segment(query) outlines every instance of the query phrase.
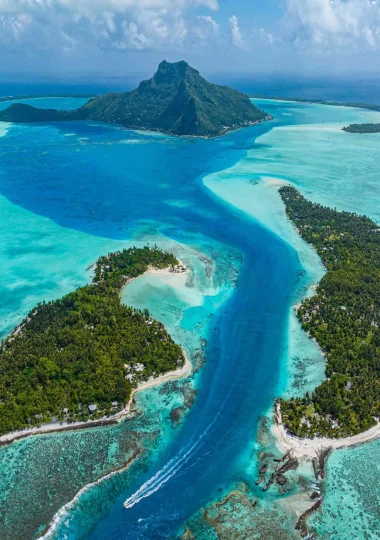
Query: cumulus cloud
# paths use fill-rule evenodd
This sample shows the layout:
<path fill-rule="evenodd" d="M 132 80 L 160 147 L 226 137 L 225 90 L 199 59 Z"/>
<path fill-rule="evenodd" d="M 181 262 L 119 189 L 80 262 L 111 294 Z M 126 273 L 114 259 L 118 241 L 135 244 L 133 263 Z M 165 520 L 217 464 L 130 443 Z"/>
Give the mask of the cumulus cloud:
<path fill-rule="evenodd" d="M 245 48 L 246 44 L 239 26 L 239 22 L 237 17 L 234 15 L 229 19 L 230 27 L 230 32 L 232 44 L 236 47 L 241 48 Z"/>
<path fill-rule="evenodd" d="M 259 30 L 255 32 L 258 36 L 261 41 L 265 44 L 270 46 L 274 46 L 275 42 L 279 40 L 274 36 L 274 35 L 263 28 L 259 28 Z"/>
<path fill-rule="evenodd" d="M 308 41 L 319 47 L 331 47 L 343 49 L 347 49 L 347 47 L 375 49 L 380 48 L 380 0 L 287 0 L 287 20 L 292 31 L 293 40 L 296 44 Z"/>
<path fill-rule="evenodd" d="M 203 47 L 207 46 L 210 43 L 218 39 L 220 34 L 220 28 L 217 22 L 210 16 L 206 16 L 202 15 L 196 17 L 196 22 L 190 29 L 190 36 L 194 44 L 197 44 Z"/>
<path fill-rule="evenodd" d="M 207 33 L 211 33 L 216 35 L 219 34 L 219 26 L 214 19 L 210 16 L 205 16 L 201 15 L 203 16 L 198 16 L 197 19 L 203 26 L 203 27 L 207 28 Z"/>
<path fill-rule="evenodd" d="M 216 28 L 211 17 L 205 16 L 201 22 L 191 12 L 191 8 L 204 8 L 214 11 L 219 8 L 217 0 L 0 0 L 0 46 L 16 48 L 31 45 L 37 50 L 65 50 L 91 46 L 101 49 L 113 48 L 139 50 L 181 47 L 189 32 L 195 36 L 201 25 L 215 33 Z"/>

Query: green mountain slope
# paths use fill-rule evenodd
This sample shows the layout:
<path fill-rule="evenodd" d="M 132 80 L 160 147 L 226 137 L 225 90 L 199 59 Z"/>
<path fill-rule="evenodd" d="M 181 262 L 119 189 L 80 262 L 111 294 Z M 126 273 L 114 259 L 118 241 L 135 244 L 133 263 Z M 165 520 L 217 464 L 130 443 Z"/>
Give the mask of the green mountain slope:
<path fill-rule="evenodd" d="M 130 92 L 109 94 L 94 98 L 76 111 L 43 111 L 26 105 L 14 104 L 4 111 L 0 112 L 0 120 L 14 122 L 56 121 L 65 120 L 90 120 L 121 124 L 127 128 L 159 131 L 175 135 L 212 137 L 222 134 L 229 130 L 249 125 L 272 118 L 252 104 L 248 96 L 230 88 L 209 83 L 198 72 L 183 61 L 171 64 L 163 60 L 153 78 L 141 82 L 137 89 Z"/>
<path fill-rule="evenodd" d="M 67 120 L 71 118 L 70 111 L 58 111 L 54 109 L 39 109 L 29 105 L 20 103 L 14 103 L 3 111 L 0 111 L 0 119 L 1 121 L 17 123 L 42 122 Z"/>

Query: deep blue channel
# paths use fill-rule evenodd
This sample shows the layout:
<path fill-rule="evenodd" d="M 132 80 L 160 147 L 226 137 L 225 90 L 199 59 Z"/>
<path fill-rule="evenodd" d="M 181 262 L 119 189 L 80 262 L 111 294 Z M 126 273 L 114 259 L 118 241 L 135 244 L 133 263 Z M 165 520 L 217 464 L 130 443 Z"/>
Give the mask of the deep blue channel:
<path fill-rule="evenodd" d="M 243 475 L 237 466 L 239 455 L 254 438 L 258 419 L 274 398 L 280 374 L 280 360 L 286 338 L 287 313 L 302 269 L 293 249 L 256 222 L 218 200 L 204 188 L 201 179 L 205 174 L 225 169 L 238 161 L 253 144 L 256 137 L 273 126 L 269 124 L 240 131 L 216 140 L 189 140 L 147 135 L 99 125 L 67 123 L 59 125 L 39 125 L 14 127 L 0 141 L 0 191 L 14 203 L 53 220 L 62 226 L 109 238 L 127 239 L 145 221 L 156 223 L 162 233 L 180 241 L 197 245 L 197 238 L 205 238 L 236 248 L 243 256 L 242 267 L 235 292 L 219 311 L 211 326 L 206 353 L 207 362 L 203 370 L 196 402 L 178 435 L 160 461 L 143 473 L 115 503 L 108 514 L 102 517 L 90 537 L 94 539 L 114 539 L 167 538 L 174 534 L 187 518 L 229 484 Z M 156 480 L 146 486 L 152 493 L 126 511 L 121 504 L 157 473 Z"/>

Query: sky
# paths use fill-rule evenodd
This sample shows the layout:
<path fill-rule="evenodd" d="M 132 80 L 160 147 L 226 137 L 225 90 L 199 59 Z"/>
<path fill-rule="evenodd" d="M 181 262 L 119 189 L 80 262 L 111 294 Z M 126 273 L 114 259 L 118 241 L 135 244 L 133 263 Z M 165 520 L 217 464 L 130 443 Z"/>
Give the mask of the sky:
<path fill-rule="evenodd" d="M 147 76 L 152 74 L 161 60 L 175 61 L 184 59 L 202 72 L 209 74 L 225 73 L 250 76 L 256 74 L 303 75 L 377 75 L 380 46 L 380 0 L 0 0 L 0 62 L 2 74 L 52 76 L 56 75 Z"/>

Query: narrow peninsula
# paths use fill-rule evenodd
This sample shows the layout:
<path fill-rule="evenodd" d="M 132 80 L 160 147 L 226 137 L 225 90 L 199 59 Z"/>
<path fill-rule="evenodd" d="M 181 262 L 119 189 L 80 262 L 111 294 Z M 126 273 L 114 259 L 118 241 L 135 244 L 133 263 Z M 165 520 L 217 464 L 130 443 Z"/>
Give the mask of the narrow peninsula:
<path fill-rule="evenodd" d="M 246 95 L 231 88 L 210 83 L 184 61 L 173 63 L 162 61 L 152 78 L 141 82 L 137 89 L 130 92 L 108 94 L 90 99 L 84 106 L 72 111 L 61 111 L 53 109 L 39 109 L 26 104 L 14 103 L 0 113 L 0 121 L 19 123 L 87 120 L 118 124 L 130 129 L 156 131 L 176 136 L 211 137 L 222 135 L 230 130 L 256 124 L 265 120 L 271 120 L 270 116 L 255 106 Z"/>
<path fill-rule="evenodd" d="M 128 249 L 101 257 L 97 261 L 91 285 L 82 287 L 58 300 L 40 303 L 0 346 L 0 435 L 51 422 L 74 422 L 107 417 L 121 411 L 129 400 L 133 389 L 143 381 L 149 381 L 163 374 L 177 370 L 186 364 L 182 348 L 174 342 L 161 323 L 151 318 L 148 310 L 139 311 L 121 303 L 120 292 L 131 279 L 141 275 L 151 267 L 158 269 L 169 268 L 176 272 L 184 270 L 174 255 L 156 248 L 145 247 Z"/>
<path fill-rule="evenodd" d="M 354 436 L 376 426 L 380 415 L 380 227 L 369 218 L 346 212 L 341 212 L 308 201 L 293 187 L 285 186 L 279 190 L 286 209 L 286 214 L 303 239 L 315 247 L 326 268 L 327 272 L 318 285 L 314 296 L 304 300 L 298 310 L 298 316 L 303 328 L 319 345 L 326 357 L 326 380 L 312 393 L 308 393 L 302 398 L 280 400 L 278 404 L 283 422 L 289 433 L 301 437 L 319 437 L 338 438 Z"/>

